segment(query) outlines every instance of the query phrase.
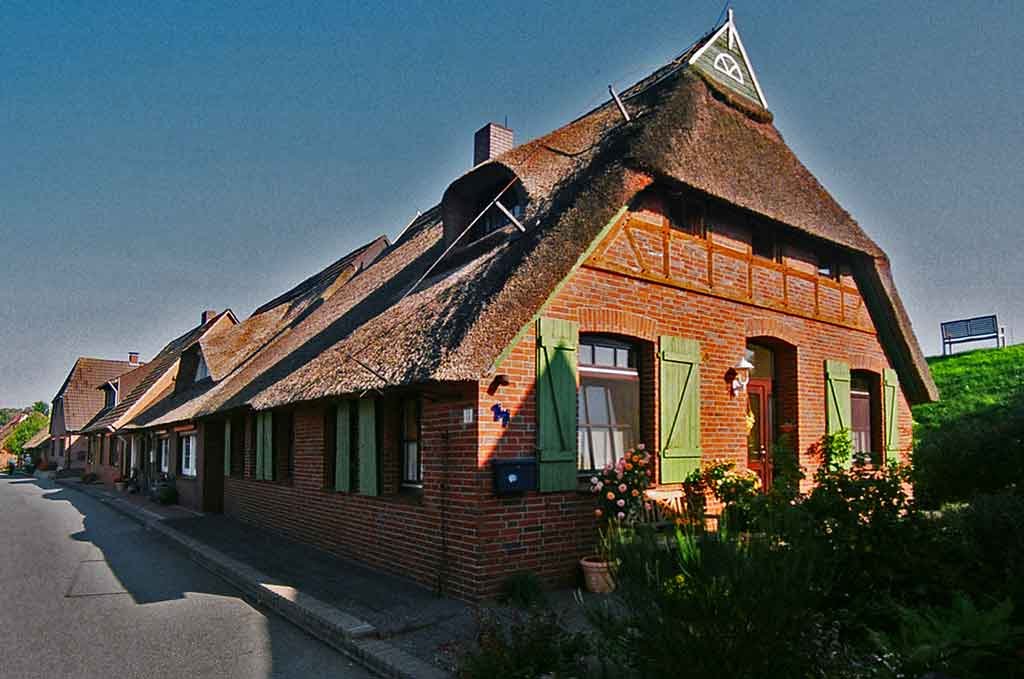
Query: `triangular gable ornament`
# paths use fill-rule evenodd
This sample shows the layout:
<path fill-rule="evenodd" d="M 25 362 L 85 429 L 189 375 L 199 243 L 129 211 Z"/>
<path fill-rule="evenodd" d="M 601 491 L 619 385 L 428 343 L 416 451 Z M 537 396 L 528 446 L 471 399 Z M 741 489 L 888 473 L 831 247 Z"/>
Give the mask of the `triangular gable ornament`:
<path fill-rule="evenodd" d="M 767 103 L 735 24 L 733 10 L 729 8 L 726 22 L 690 57 L 688 64 L 735 93 L 766 109 Z"/>

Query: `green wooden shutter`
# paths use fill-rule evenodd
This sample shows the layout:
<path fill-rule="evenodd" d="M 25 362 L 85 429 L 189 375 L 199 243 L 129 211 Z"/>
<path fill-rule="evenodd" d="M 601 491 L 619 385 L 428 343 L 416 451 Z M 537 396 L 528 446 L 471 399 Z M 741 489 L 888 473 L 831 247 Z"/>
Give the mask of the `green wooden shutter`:
<path fill-rule="evenodd" d="M 264 414 L 264 454 L 263 458 L 264 464 L 264 480 L 272 480 L 275 478 L 274 469 L 274 447 L 273 424 L 273 413 L 269 411 Z"/>
<path fill-rule="evenodd" d="M 256 480 L 270 480 L 274 479 L 273 450 L 273 427 L 272 412 L 268 411 L 256 414 L 257 433 L 256 444 Z"/>
<path fill-rule="evenodd" d="M 225 477 L 229 477 L 231 473 L 231 423 L 230 419 L 226 419 L 224 425 L 224 443 L 223 452 L 224 474 Z"/>
<path fill-rule="evenodd" d="M 541 492 L 573 490 L 577 487 L 577 399 L 578 323 L 541 317 L 537 323 L 536 391 L 539 462 L 539 488 Z"/>
<path fill-rule="evenodd" d="M 254 471 L 256 480 L 263 480 L 263 473 L 264 467 L 263 463 L 264 447 L 264 440 L 263 431 L 264 421 L 261 413 L 256 413 L 255 420 L 256 429 L 255 436 L 255 467 Z"/>
<path fill-rule="evenodd" d="M 681 483 L 690 472 L 700 468 L 702 451 L 701 446 L 700 405 L 700 343 L 694 340 L 665 336 L 660 337 L 660 435 L 661 479 L 663 483 Z"/>
<path fill-rule="evenodd" d="M 850 429 L 852 420 L 851 387 L 850 369 L 847 363 L 835 360 L 826 360 L 825 365 L 826 378 L 827 422 L 827 432 L 831 434 Z M 851 468 L 853 461 L 853 454 L 844 463 L 844 467 Z"/>
<path fill-rule="evenodd" d="M 884 369 L 883 374 L 883 406 L 884 410 L 885 456 L 886 461 L 900 461 L 899 420 L 899 398 L 900 390 L 898 377 L 894 369 Z"/>
<path fill-rule="evenodd" d="M 336 442 L 334 490 L 347 492 L 351 490 L 351 480 L 350 476 L 351 462 L 351 422 L 350 418 L 351 402 L 346 400 L 339 403 L 336 410 Z"/>
<path fill-rule="evenodd" d="M 358 450 L 359 492 L 365 495 L 376 496 L 380 494 L 379 470 L 376 428 L 376 403 L 374 399 L 366 398 L 358 400 Z"/>

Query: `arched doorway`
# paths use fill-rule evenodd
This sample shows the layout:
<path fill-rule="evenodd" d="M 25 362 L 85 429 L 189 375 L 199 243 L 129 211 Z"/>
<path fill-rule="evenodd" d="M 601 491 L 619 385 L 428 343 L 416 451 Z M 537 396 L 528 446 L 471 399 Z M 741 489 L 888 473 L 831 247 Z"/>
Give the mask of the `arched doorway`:
<path fill-rule="evenodd" d="M 747 341 L 747 358 L 753 365 L 750 380 L 746 388 L 748 404 L 748 453 L 747 466 L 760 477 L 763 489 L 767 491 L 780 473 L 788 473 L 795 460 L 795 442 L 791 440 L 796 428 L 797 412 L 796 347 L 776 338 L 758 337 Z"/>

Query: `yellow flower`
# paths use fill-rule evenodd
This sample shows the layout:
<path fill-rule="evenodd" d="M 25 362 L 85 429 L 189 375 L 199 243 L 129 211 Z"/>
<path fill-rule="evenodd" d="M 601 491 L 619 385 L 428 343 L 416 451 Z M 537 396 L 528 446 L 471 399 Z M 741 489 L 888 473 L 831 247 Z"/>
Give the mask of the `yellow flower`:
<path fill-rule="evenodd" d="M 614 500 L 615 496 L 614 492 L 610 491 L 606 494 L 606 498 L 609 500 Z"/>

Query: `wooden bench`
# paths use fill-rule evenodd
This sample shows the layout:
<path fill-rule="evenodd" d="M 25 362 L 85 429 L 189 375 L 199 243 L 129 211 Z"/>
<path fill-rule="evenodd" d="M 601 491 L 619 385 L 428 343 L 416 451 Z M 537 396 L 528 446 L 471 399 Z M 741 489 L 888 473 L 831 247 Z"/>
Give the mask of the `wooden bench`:
<path fill-rule="evenodd" d="M 646 491 L 645 496 L 651 508 L 643 511 L 640 523 L 653 526 L 657 529 L 664 529 L 675 525 L 675 518 L 686 515 L 685 502 L 682 490 L 672 490 L 653 489 Z M 712 531 L 717 530 L 718 522 L 718 515 L 705 513 L 705 530 Z"/>

